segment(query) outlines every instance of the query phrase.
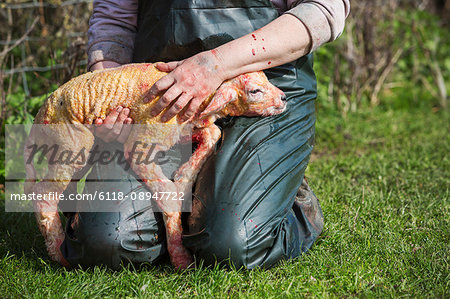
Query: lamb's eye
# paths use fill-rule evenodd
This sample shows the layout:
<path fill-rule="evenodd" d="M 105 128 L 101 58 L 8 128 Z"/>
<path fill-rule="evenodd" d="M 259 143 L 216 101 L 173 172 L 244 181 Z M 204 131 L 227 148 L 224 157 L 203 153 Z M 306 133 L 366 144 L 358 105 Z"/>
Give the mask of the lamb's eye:
<path fill-rule="evenodd" d="M 249 93 L 254 95 L 261 92 L 262 94 L 262 90 L 260 89 L 253 89 L 255 90 L 250 90 Z"/>
<path fill-rule="evenodd" d="M 61 100 L 59 104 L 60 104 L 61 107 L 63 105 L 63 101 Z"/>

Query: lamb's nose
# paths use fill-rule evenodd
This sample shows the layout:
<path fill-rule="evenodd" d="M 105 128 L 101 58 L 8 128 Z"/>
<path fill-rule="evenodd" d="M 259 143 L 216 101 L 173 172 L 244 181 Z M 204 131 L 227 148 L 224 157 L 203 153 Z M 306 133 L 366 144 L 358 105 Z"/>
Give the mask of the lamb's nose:
<path fill-rule="evenodd" d="M 286 96 L 283 94 L 281 98 L 282 101 L 285 102 L 286 102 Z"/>

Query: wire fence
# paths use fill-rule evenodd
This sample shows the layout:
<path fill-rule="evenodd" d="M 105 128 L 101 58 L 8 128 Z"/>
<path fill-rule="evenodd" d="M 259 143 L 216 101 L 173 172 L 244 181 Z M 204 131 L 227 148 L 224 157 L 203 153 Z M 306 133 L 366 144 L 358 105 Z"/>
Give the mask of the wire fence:
<path fill-rule="evenodd" d="M 71 1 L 66 1 L 59 3 L 52 3 L 40 1 L 27 2 L 19 3 L 4 3 L 0 4 L 0 8 L 5 9 L 16 9 L 35 8 L 39 8 L 44 7 L 55 8 L 67 6 L 74 5 L 82 3 L 91 3 L 94 1 L 92 0 L 69 0 Z"/>
<path fill-rule="evenodd" d="M 448 42 L 448 38 L 436 31 L 431 31 L 426 19 L 415 20 L 398 12 L 399 9 L 409 9 L 409 13 L 426 9 L 440 16 L 442 26 L 447 26 L 450 13 L 450 1 L 426 0 L 374 0 L 372 1 L 353 1 L 351 14 L 346 23 L 346 31 L 339 41 L 327 46 L 330 51 L 317 53 L 322 60 L 321 68 L 328 78 L 326 83 L 320 81 L 327 89 L 326 97 L 341 110 L 355 109 L 363 101 L 367 101 L 376 106 L 379 102 L 381 93 L 386 86 L 399 86 L 399 82 L 388 80 L 398 67 L 397 62 L 407 56 L 411 56 L 412 70 L 411 81 L 421 85 L 440 100 L 441 106 L 446 106 L 447 92 L 444 82 L 448 72 L 438 64 L 441 46 Z M 6 95 L 20 92 L 25 94 L 24 106 L 30 97 L 44 95 L 74 76 L 84 72 L 87 63 L 86 50 L 88 24 L 92 9 L 92 0 L 35 0 L 31 1 L 7 0 L 0 4 L 0 96 L 2 103 L 1 115 L 4 119 Z M 430 8 L 434 3 L 441 3 L 440 7 Z"/>
<path fill-rule="evenodd" d="M 68 68 L 71 66 L 69 64 L 57 64 L 53 65 L 38 67 L 30 67 L 26 66 L 21 68 L 16 68 L 12 69 L 4 70 L 4 74 L 6 75 L 10 75 L 18 73 L 35 72 L 45 72 Z M 83 66 L 87 65 L 87 60 L 82 60 L 78 62 L 77 61 L 77 66 Z"/>
<path fill-rule="evenodd" d="M 27 36 L 22 40 L 16 39 L 8 41 L 6 41 L 0 40 L 0 46 L 8 45 L 12 45 L 18 42 L 41 42 L 49 40 L 55 40 L 61 37 L 48 37 L 44 38 L 37 36 Z M 68 32 L 66 38 L 70 38 L 85 37 L 86 33 L 84 32 Z"/>
<path fill-rule="evenodd" d="M 85 51 L 89 18 L 92 11 L 92 0 L 35 0 L 31 1 L 7 0 L 0 3 L 0 97 L 1 104 L 0 115 L 0 126 L 4 123 L 5 119 L 13 115 L 26 113 L 30 98 L 50 93 L 54 88 L 80 73 L 84 73 L 87 62 Z M 13 99 L 12 95 L 23 95 Z"/>
<path fill-rule="evenodd" d="M 0 29 L 1 34 L 0 45 L 0 65 L 3 78 L 19 73 L 23 77 L 23 73 L 34 72 L 45 72 L 70 68 L 74 65 L 72 61 L 63 61 L 71 58 L 74 48 L 82 49 L 86 42 L 86 31 L 92 0 L 48 1 L 36 0 L 31 2 L 11 1 L 11 3 L 0 3 L 0 26 L 4 29 Z M 78 67 L 86 65 L 86 59 L 79 59 L 82 54 L 78 53 L 78 61 L 74 64 Z M 24 19 L 29 20 L 24 33 L 21 25 Z M 77 22 L 69 22 L 70 16 L 78 15 L 83 18 L 72 18 Z M 63 54 L 57 47 L 62 45 L 66 50 Z M 35 56 L 46 56 L 51 59 L 44 59 Z M 83 14 L 75 13 L 80 7 Z M 75 27 L 83 30 L 71 30 Z M 56 60 L 62 61 L 57 64 Z M 39 64 L 43 61 L 45 65 Z M 17 22 L 20 18 L 22 21 Z"/>

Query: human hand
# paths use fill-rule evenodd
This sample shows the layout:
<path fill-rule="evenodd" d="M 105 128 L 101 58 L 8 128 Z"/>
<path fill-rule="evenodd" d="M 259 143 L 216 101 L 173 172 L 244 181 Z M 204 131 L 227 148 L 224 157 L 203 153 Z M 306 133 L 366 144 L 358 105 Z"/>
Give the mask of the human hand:
<path fill-rule="evenodd" d="M 161 119 L 164 122 L 170 119 L 184 110 L 180 117 L 180 121 L 186 121 L 195 114 L 203 101 L 216 90 L 227 77 L 219 59 L 213 50 L 200 53 L 182 61 L 176 61 L 165 63 L 158 63 L 155 65 L 160 71 L 169 72 L 168 74 L 156 82 L 151 88 L 145 100 L 147 102 L 154 100 L 159 94 L 160 97 L 152 109 L 151 115 L 155 116 L 159 114 L 172 103 L 174 104 L 164 114 Z"/>
<path fill-rule="evenodd" d="M 94 121 L 94 126 L 88 126 L 93 131 L 94 135 L 106 142 L 119 141 L 117 142 L 123 143 L 126 141 L 131 131 L 131 126 L 128 125 L 132 123 L 132 119 L 128 117 L 130 111 L 129 109 L 118 106 L 103 120 L 99 118 Z M 121 65 L 113 61 L 100 61 L 91 66 L 90 69 L 92 71 L 116 67 Z"/>
<path fill-rule="evenodd" d="M 111 111 L 111 113 L 103 120 L 99 118 L 94 121 L 94 135 L 106 142 L 118 141 L 119 143 L 125 143 L 131 131 L 131 127 L 132 119 L 128 117 L 130 109 L 119 106 Z"/>

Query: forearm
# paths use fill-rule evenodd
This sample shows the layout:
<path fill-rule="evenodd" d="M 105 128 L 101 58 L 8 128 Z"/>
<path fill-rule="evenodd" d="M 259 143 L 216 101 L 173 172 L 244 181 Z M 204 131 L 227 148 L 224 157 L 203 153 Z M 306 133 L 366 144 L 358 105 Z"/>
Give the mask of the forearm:
<path fill-rule="evenodd" d="M 290 10 L 264 27 L 241 38 L 228 43 L 212 51 L 219 60 L 227 79 L 245 72 L 261 70 L 293 61 L 309 53 L 324 44 L 332 41 L 339 37 L 344 29 L 345 19 L 348 15 L 350 10 L 350 0 L 289 0 L 285 3 Z"/>
<path fill-rule="evenodd" d="M 336 38 L 342 32 L 344 25 L 344 20 L 349 10 L 349 0 L 310 0 L 298 1 L 289 1 L 279 7 L 280 12 L 289 7 L 295 7 L 262 28 L 233 41 L 227 43 L 209 51 L 205 51 L 184 60 L 156 64 L 157 69 L 170 73 L 154 83 L 147 95 L 146 101 L 153 101 L 158 95 L 159 98 L 152 108 L 151 114 L 155 116 L 171 105 L 160 119 L 164 121 L 183 111 L 180 120 L 185 121 L 194 115 L 199 108 L 201 103 L 211 94 L 226 80 L 248 72 L 258 71 L 277 66 L 293 61 L 309 53 L 313 49 Z M 327 22 L 324 28 L 320 27 Z"/>
<path fill-rule="evenodd" d="M 105 68 L 111 67 L 108 62 L 114 62 L 118 65 L 131 62 L 132 57 L 137 24 L 137 0 L 123 0 L 119 1 L 105 0 L 95 0 L 94 5 L 93 13 L 90 21 L 88 33 L 88 43 L 87 47 L 88 57 L 88 70 L 94 70 L 102 66 Z M 104 65 L 100 63 L 105 61 Z M 92 67 L 96 64 L 95 68 Z"/>
<path fill-rule="evenodd" d="M 96 62 L 90 66 L 89 70 L 92 71 L 104 69 L 117 67 L 121 65 L 121 64 L 118 63 L 113 61 L 98 61 L 100 62 Z"/>
<path fill-rule="evenodd" d="M 307 29 L 303 23 L 295 17 L 289 14 L 284 14 L 264 27 L 240 38 L 225 44 L 211 51 L 219 61 L 219 66 L 227 79 L 231 78 L 243 73 L 261 70 L 284 64 L 295 60 L 305 55 L 309 52 L 311 45 L 311 39 Z"/>

